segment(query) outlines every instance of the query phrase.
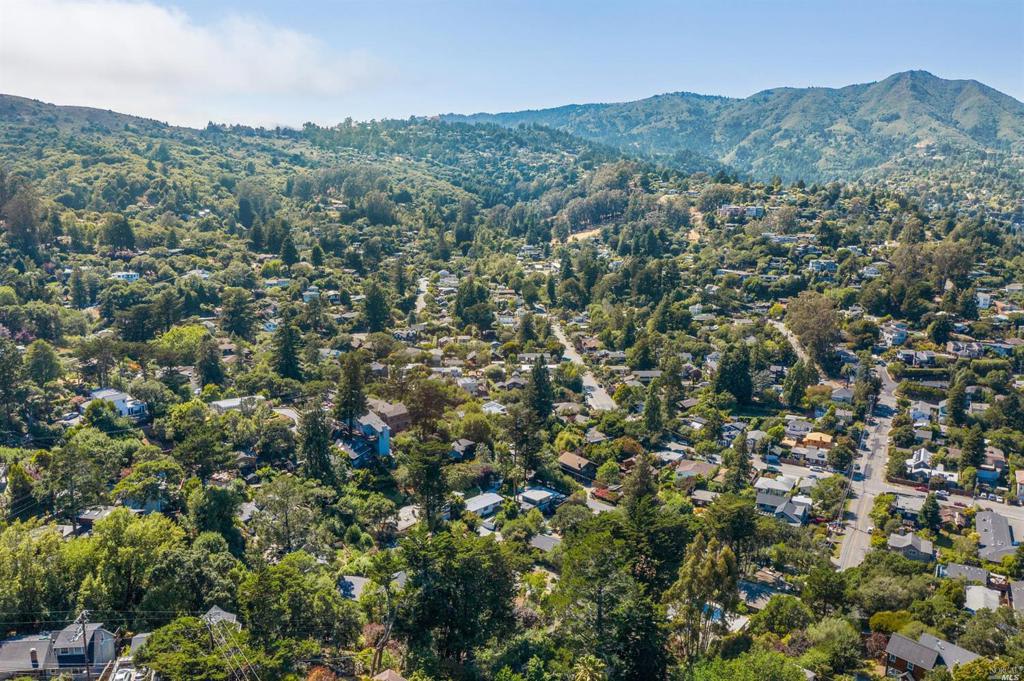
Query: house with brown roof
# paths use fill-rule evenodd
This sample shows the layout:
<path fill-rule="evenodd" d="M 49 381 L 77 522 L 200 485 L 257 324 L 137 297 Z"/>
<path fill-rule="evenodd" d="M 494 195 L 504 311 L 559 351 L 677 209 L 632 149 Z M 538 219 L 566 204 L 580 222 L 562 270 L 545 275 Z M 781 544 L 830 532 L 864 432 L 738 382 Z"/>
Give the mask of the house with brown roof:
<path fill-rule="evenodd" d="M 581 482 L 590 482 L 596 477 L 597 471 L 597 465 L 588 459 L 575 453 L 566 451 L 561 454 L 558 458 L 558 462 L 563 471 Z"/>

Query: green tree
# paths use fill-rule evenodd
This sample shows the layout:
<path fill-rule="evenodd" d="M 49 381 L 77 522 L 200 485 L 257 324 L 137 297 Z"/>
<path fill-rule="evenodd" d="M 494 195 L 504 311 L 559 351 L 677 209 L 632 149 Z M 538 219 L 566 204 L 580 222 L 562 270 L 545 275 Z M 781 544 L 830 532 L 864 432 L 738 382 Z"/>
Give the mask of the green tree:
<path fill-rule="evenodd" d="M 687 557 L 679 572 L 676 582 L 670 586 L 664 597 L 665 602 L 673 614 L 670 621 L 673 645 L 683 660 L 690 660 L 703 656 L 708 650 L 713 640 L 728 631 L 728 618 L 734 612 L 739 601 L 737 564 L 732 549 L 720 544 L 717 539 L 706 540 L 699 534 L 687 549 Z"/>
<path fill-rule="evenodd" d="M 63 373 L 63 367 L 55 350 L 47 341 L 39 339 L 32 342 L 27 348 L 24 355 L 24 362 L 27 375 L 37 385 L 42 386 L 61 377 Z"/>
<path fill-rule="evenodd" d="M 739 404 L 744 405 L 751 403 L 753 393 L 750 365 L 750 355 L 746 345 L 742 343 L 738 343 L 728 346 L 722 356 L 713 384 L 715 392 L 731 394 Z"/>
<path fill-rule="evenodd" d="M 337 484 L 337 478 L 331 453 L 331 432 L 322 403 L 319 399 L 312 399 L 302 413 L 299 426 L 300 459 L 304 462 L 306 475 L 326 486 L 334 488 Z"/>
<path fill-rule="evenodd" d="M 487 642 L 511 632 L 514 624 L 513 598 L 516 591 L 516 569 L 505 545 L 471 533 L 459 534 L 444 532 L 432 535 L 421 529 L 412 533 L 401 545 L 401 553 L 408 572 L 402 611 L 397 630 L 413 651 L 427 651 L 446 664 L 462 665 L 475 649 Z"/>
<path fill-rule="evenodd" d="M 651 384 L 648 389 L 647 396 L 644 402 L 643 415 L 643 420 L 645 433 L 652 441 L 656 441 L 661 434 L 663 429 L 662 407 L 656 382 Z"/>
<path fill-rule="evenodd" d="M 802 291 L 795 299 L 790 301 L 787 307 L 787 325 L 796 335 L 812 357 L 818 362 L 824 364 L 839 336 L 839 324 L 834 302 L 828 297 L 814 291 Z"/>
<path fill-rule="evenodd" d="M 277 474 L 270 482 L 264 484 L 256 491 L 254 498 L 257 508 L 250 521 L 258 542 L 263 549 L 279 556 L 300 550 L 317 553 L 325 543 L 320 526 L 323 519 L 322 507 L 332 498 L 331 492 L 312 481 L 306 480 L 287 473 Z"/>
<path fill-rule="evenodd" d="M 539 420 L 544 421 L 552 412 L 554 400 L 554 392 L 547 367 L 544 363 L 542 357 L 538 357 L 532 369 L 526 390 L 526 401 Z"/>
<path fill-rule="evenodd" d="M 77 309 L 81 309 L 88 306 L 92 298 L 84 275 L 80 267 L 75 267 L 72 272 L 69 282 L 70 294 L 72 306 Z"/>
<path fill-rule="evenodd" d="M 127 219 L 122 214 L 109 214 L 105 219 L 102 227 L 101 238 L 103 243 L 115 250 L 130 250 L 135 248 L 135 236 L 133 228 Z"/>
<path fill-rule="evenodd" d="M 808 387 L 816 383 L 818 379 L 816 370 L 799 359 L 789 370 L 784 380 L 782 396 L 785 402 L 792 407 L 798 407 L 803 398 Z"/>
<path fill-rule="evenodd" d="M 290 318 L 285 317 L 281 321 L 272 338 L 272 365 L 276 373 L 282 377 L 298 380 L 302 380 L 302 371 L 299 356 L 300 337 L 298 329 Z"/>
<path fill-rule="evenodd" d="M 736 438 L 730 451 L 726 462 L 728 466 L 724 483 L 727 488 L 735 492 L 740 491 L 748 485 L 753 468 L 751 458 L 748 449 L 746 431 L 742 431 Z"/>
<path fill-rule="evenodd" d="M 356 420 L 367 411 L 367 401 L 365 393 L 363 365 L 359 355 L 354 352 L 349 352 L 341 357 L 341 375 L 335 401 L 335 416 L 338 420 L 352 428 Z"/>
<path fill-rule="evenodd" d="M 815 620 L 814 612 L 804 603 L 796 597 L 784 594 L 773 596 L 768 602 L 766 606 L 752 617 L 748 629 L 751 634 L 762 634 L 769 633 L 780 637 L 784 637 L 794 631 L 804 629 Z"/>
<path fill-rule="evenodd" d="M 224 368 L 221 358 L 220 348 L 212 338 L 208 338 L 200 344 L 197 353 L 195 367 L 201 385 L 205 386 L 210 384 L 217 385 L 222 384 L 225 378 Z"/>
<path fill-rule="evenodd" d="M 371 281 L 365 291 L 365 297 L 363 315 L 367 329 L 371 332 L 380 332 L 387 329 L 391 320 L 391 310 L 386 296 L 383 290 L 375 281 Z"/>
<path fill-rule="evenodd" d="M 251 294 L 244 289 L 235 287 L 226 287 L 221 297 L 221 320 L 222 328 L 229 334 L 238 336 L 244 339 L 251 339 L 255 317 L 252 298 Z"/>
<path fill-rule="evenodd" d="M 938 501 L 933 493 L 929 493 L 926 497 L 919 514 L 919 521 L 923 527 L 929 528 L 933 531 L 938 531 L 941 523 L 940 511 Z"/>
<path fill-rule="evenodd" d="M 447 492 L 443 471 L 443 461 L 447 455 L 447 447 L 442 443 L 434 441 L 415 442 L 404 456 L 408 482 L 413 491 L 413 496 L 420 507 L 427 525 L 432 530 L 439 526 Z"/>
<path fill-rule="evenodd" d="M 985 452 L 986 446 L 983 431 L 980 425 L 976 424 L 968 430 L 964 436 L 962 446 L 962 454 L 960 463 L 961 469 L 968 467 L 979 468 L 984 461 Z"/>
<path fill-rule="evenodd" d="M 949 421 L 954 425 L 961 426 L 965 424 L 966 420 L 967 400 L 966 389 L 963 380 L 956 380 L 951 385 L 947 394 L 947 413 Z"/>
<path fill-rule="evenodd" d="M 13 430 L 15 416 L 19 410 L 25 388 L 22 377 L 24 372 L 22 356 L 14 342 L 8 338 L 0 337 L 0 406 L 4 419 L 3 425 L 5 430 Z"/>
<path fill-rule="evenodd" d="M 283 237 L 279 254 L 282 261 L 289 267 L 299 262 L 300 257 L 290 232 Z"/>

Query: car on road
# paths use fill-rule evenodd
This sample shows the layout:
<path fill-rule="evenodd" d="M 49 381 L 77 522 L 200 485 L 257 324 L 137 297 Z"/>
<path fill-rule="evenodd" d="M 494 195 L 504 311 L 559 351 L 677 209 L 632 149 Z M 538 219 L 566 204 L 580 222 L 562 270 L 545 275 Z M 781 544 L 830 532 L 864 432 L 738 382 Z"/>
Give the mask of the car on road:
<path fill-rule="evenodd" d="M 930 490 L 929 489 L 926 485 L 918 485 L 913 488 L 917 491 L 926 493 Z"/>
<path fill-rule="evenodd" d="M 955 507 L 962 508 L 967 508 L 967 506 L 964 502 L 957 501 L 953 503 L 954 508 Z"/>
<path fill-rule="evenodd" d="M 935 492 L 935 496 L 940 499 L 946 500 L 949 499 L 949 492 L 945 490 L 938 490 Z"/>
<path fill-rule="evenodd" d="M 996 502 L 1001 504 L 1004 503 L 1004 498 L 1001 496 L 997 496 L 996 498 Z"/>
<path fill-rule="evenodd" d="M 824 472 L 824 468 L 821 467 L 821 466 L 813 465 L 809 467 L 809 470 L 813 472 Z"/>
<path fill-rule="evenodd" d="M 113 681 L 132 681 L 133 677 L 133 670 L 129 669 L 120 669 L 113 678 Z"/>

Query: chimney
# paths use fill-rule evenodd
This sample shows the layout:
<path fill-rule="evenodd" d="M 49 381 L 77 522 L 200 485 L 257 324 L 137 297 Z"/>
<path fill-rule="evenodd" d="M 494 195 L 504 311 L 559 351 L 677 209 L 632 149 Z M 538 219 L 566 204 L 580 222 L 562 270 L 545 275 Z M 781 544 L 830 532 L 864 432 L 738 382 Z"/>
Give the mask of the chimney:
<path fill-rule="evenodd" d="M 31 648 L 29 652 L 31 664 L 32 669 L 38 668 L 39 664 L 38 659 L 38 654 L 36 648 Z"/>

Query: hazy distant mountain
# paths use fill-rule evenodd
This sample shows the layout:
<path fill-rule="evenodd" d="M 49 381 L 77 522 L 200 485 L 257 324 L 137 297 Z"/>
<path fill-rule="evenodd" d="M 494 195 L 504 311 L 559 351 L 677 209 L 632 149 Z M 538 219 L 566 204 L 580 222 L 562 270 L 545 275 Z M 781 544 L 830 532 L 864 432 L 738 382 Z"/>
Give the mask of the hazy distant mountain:
<path fill-rule="evenodd" d="M 782 88 L 767 90 L 742 99 L 677 92 L 626 103 L 572 105 L 549 109 L 496 114 L 448 115 L 444 119 L 496 123 L 504 125 L 537 124 L 553 127 L 635 153 L 664 158 L 682 154 L 708 157 L 761 178 L 779 174 L 785 179 L 858 178 L 881 166 L 924 155 L 955 159 L 957 153 L 995 152 L 1024 155 L 1024 103 L 973 80 L 945 80 L 923 71 L 911 71 L 893 75 L 879 82 L 838 88 Z"/>

